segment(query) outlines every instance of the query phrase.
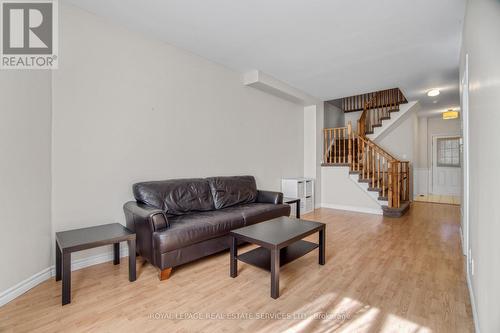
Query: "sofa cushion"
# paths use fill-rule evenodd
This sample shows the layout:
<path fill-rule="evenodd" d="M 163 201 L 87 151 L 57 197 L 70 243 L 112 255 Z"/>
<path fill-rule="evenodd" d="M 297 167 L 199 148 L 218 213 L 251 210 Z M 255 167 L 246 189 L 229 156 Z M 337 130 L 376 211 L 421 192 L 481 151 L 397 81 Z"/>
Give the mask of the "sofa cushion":
<path fill-rule="evenodd" d="M 249 225 L 269 220 L 275 218 L 283 216 L 290 216 L 290 206 L 285 204 L 254 203 L 239 205 L 224 209 L 221 211 L 234 212 L 240 212 L 243 216 L 245 221 L 245 225 Z"/>
<path fill-rule="evenodd" d="M 170 227 L 163 231 L 153 233 L 153 247 L 163 253 L 187 246 L 210 239 L 226 235 L 229 231 L 246 225 L 241 211 L 235 210 L 228 211 L 224 210 L 213 211 L 194 213 L 180 216 L 176 216 L 169 219 Z"/>
<path fill-rule="evenodd" d="M 255 202 L 257 197 L 257 189 L 255 180 L 253 176 L 233 176 L 231 177 L 215 177 L 207 178 L 212 193 L 214 204 L 216 209 L 220 209 L 240 204 Z"/>
<path fill-rule="evenodd" d="M 209 211 L 214 209 L 214 205 L 213 198 L 208 181 L 205 179 L 171 179 L 173 180 L 142 182 L 133 185 L 133 193 L 137 201 L 163 210 L 168 214 L 175 215 L 180 215 L 188 213 L 192 211 Z"/>

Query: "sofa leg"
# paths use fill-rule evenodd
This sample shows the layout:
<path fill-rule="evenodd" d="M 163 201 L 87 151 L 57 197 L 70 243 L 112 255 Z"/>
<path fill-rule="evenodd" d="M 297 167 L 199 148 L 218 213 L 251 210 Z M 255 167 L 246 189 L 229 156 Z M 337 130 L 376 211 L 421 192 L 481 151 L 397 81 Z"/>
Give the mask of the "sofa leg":
<path fill-rule="evenodd" d="M 170 277 L 172 270 L 172 268 L 167 268 L 163 270 L 160 270 L 159 275 L 160 282 L 161 281 L 166 280 Z"/>

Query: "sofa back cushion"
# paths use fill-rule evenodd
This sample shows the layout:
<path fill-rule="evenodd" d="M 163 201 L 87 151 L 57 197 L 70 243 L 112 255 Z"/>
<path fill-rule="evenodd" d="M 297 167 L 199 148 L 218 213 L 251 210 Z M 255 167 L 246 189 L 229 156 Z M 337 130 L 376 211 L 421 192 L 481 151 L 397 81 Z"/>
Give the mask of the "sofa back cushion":
<path fill-rule="evenodd" d="M 257 189 L 255 179 L 253 176 L 233 176 L 231 177 L 215 177 L 207 178 L 212 193 L 214 204 L 216 209 L 220 209 L 240 204 L 255 202 L 257 197 Z"/>
<path fill-rule="evenodd" d="M 164 210 L 167 214 L 176 215 L 182 215 L 194 211 L 209 211 L 215 209 L 214 205 L 213 196 L 210 189 L 209 182 L 205 179 L 172 179 L 172 180 L 144 182 L 133 184 L 133 191 L 136 201 Z"/>

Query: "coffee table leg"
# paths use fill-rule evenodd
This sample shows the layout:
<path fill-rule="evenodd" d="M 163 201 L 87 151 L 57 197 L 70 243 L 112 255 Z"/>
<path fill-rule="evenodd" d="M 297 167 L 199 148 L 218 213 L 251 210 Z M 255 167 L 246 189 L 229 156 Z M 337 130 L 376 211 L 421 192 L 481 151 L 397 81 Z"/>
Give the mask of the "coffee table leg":
<path fill-rule="evenodd" d="M 56 281 L 60 281 L 61 280 L 62 266 L 62 254 L 59 246 L 56 240 L 56 261 L 55 265 L 56 273 L 56 278 L 55 276 Z"/>
<path fill-rule="evenodd" d="M 320 265 L 324 265 L 325 263 L 325 230 L 324 228 L 319 230 L 319 263 Z"/>
<path fill-rule="evenodd" d="M 276 247 L 271 249 L 271 297 L 276 300 L 279 296 L 279 282 L 280 260 L 280 249 Z"/>
<path fill-rule="evenodd" d="M 68 253 L 63 253 L 62 256 L 62 305 L 70 304 L 71 300 L 71 254 L 70 252 Z"/>
<path fill-rule="evenodd" d="M 300 218 L 300 198 L 296 204 L 296 218 Z"/>
<path fill-rule="evenodd" d="M 237 277 L 237 242 L 236 237 L 232 236 L 230 248 L 230 277 L 234 278 Z"/>
<path fill-rule="evenodd" d="M 136 280 L 136 241 L 137 240 L 133 239 L 132 240 L 128 240 L 129 262 L 129 281 L 132 282 Z"/>
<path fill-rule="evenodd" d="M 114 265 L 118 265 L 120 262 L 120 243 L 114 243 L 113 246 L 114 259 L 113 262 Z"/>

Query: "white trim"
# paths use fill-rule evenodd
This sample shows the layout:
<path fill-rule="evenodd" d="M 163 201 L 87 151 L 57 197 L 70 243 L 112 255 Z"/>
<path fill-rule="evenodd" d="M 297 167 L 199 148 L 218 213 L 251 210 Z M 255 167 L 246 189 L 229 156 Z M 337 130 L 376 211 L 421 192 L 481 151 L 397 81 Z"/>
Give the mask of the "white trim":
<path fill-rule="evenodd" d="M 469 196 L 470 180 L 469 149 L 469 68 L 469 55 L 465 54 L 465 67 L 461 85 L 461 110 L 462 150 L 462 174 L 463 178 L 462 189 L 461 221 L 462 227 L 466 230 L 463 230 L 464 255 L 468 256 L 468 250 L 470 247 L 470 227 L 469 204 L 470 200 Z M 468 258 L 467 262 L 468 264 L 471 258 Z M 466 267 L 469 268 L 469 263 Z"/>
<path fill-rule="evenodd" d="M 459 227 L 460 239 L 460 243 L 462 250 L 462 252 L 466 252 L 463 236 L 463 231 L 462 226 Z M 466 256 L 465 253 L 464 256 Z"/>
<path fill-rule="evenodd" d="M 53 264 L 52 266 L 48 267 L 10 288 L 0 293 L 0 307 L 8 303 L 43 282 L 55 276 L 55 268 Z M 112 250 L 107 252 L 72 261 L 71 266 L 71 270 L 74 271 L 94 265 L 112 261 L 113 259 L 113 254 Z M 128 257 L 128 246 L 121 246 L 120 253 L 120 257 Z"/>
<path fill-rule="evenodd" d="M 371 208 L 354 206 L 340 205 L 335 204 L 321 203 L 321 207 L 348 211 L 364 213 L 379 215 L 382 215 L 383 213 L 382 209 L 379 209 Z"/>
<path fill-rule="evenodd" d="M 318 99 L 273 77 L 266 73 L 256 69 L 247 72 L 243 74 L 243 85 L 255 88 L 264 92 L 299 105 L 308 106 L 314 105 L 320 102 Z"/>
<path fill-rule="evenodd" d="M 51 277 L 52 268 L 48 267 L 28 278 L 22 281 L 10 288 L 4 291 L 0 295 L 0 307 L 6 304 L 43 282 L 47 280 Z"/>
<path fill-rule="evenodd" d="M 480 333 L 479 322 L 478 314 L 477 309 L 475 302 L 474 292 L 473 291 L 472 284 L 469 272 L 469 270 L 467 269 L 466 277 L 469 293 L 472 311 L 473 319 L 474 324 L 476 333 Z M 467 258 L 466 261 L 468 260 Z M 467 266 L 468 267 L 468 263 Z"/>
<path fill-rule="evenodd" d="M 472 283 L 471 274 L 471 264 L 472 256 L 470 242 L 470 222 L 471 222 L 469 213 L 470 177 L 470 172 L 469 137 L 469 55 L 465 53 L 465 66 L 461 84 L 461 116 L 462 124 L 461 128 L 462 132 L 462 171 L 463 175 L 462 192 L 462 203 L 461 207 L 462 219 L 461 232 L 462 232 L 461 238 L 463 246 L 462 247 L 465 256 L 466 266 L 466 277 L 472 311 L 474 325 L 476 333 L 480 333 L 479 320 Z"/>

